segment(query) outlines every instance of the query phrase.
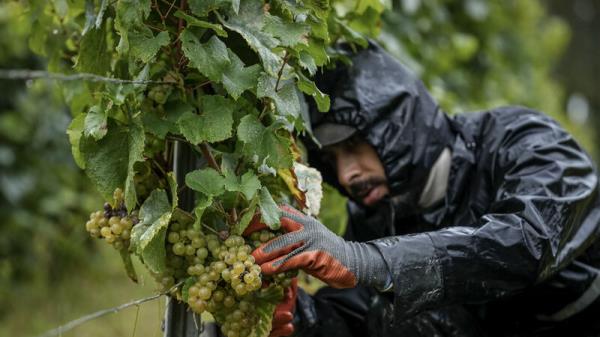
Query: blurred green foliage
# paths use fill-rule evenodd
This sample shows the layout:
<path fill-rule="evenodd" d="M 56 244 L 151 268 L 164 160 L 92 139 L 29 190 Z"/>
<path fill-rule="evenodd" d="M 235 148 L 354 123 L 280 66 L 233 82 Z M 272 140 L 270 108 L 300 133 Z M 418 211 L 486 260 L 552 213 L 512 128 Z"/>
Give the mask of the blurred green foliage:
<path fill-rule="evenodd" d="M 51 82 L 43 81 L 14 81 L 0 80 L 0 218 L 3 222 L 0 226 L 0 298 L 7 298 L 18 286 L 30 286 L 34 283 L 46 283 L 57 279 L 72 267 L 81 265 L 89 254 L 86 250 L 87 236 L 81 227 L 89 210 L 101 202 L 88 186 L 87 179 L 74 163 L 71 157 L 69 144 L 65 131 L 70 121 L 70 116 Z M 41 69 L 45 65 L 29 51 L 27 44 L 28 24 L 21 20 L 22 16 L 19 7 L 12 3 L 1 3 L 0 11 L 0 68 L 20 69 Z M 0 314 L 9 307 L 1 306 Z"/>
<path fill-rule="evenodd" d="M 570 123 L 565 114 L 565 98 L 563 86 L 553 78 L 552 74 L 570 38 L 570 28 L 560 19 L 548 14 L 541 0 L 394 0 L 394 10 L 386 13 L 380 40 L 388 50 L 418 74 L 445 111 L 454 113 L 488 109 L 503 105 L 522 105 L 545 112 L 556 119 L 571 132 L 590 153 L 595 153 L 592 130 Z"/>

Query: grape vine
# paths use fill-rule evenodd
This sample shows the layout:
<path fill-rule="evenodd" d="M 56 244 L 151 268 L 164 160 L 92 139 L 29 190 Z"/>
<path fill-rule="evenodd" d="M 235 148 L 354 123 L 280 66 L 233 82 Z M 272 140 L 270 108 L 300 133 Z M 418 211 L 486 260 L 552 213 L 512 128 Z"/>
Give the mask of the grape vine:
<path fill-rule="evenodd" d="M 338 42 L 348 42 L 356 48 L 367 45 L 364 33 L 373 32 L 385 4 L 378 0 L 267 0 L 115 0 L 45 1 L 33 0 L 28 3 L 28 17 L 32 27 L 31 48 L 48 59 L 48 71 L 76 79 L 78 72 L 94 79 L 86 82 L 62 82 L 63 94 L 72 111 L 73 119 L 67 131 L 75 160 L 107 201 L 103 209 L 92 213 L 85 226 L 90 235 L 102 239 L 119 251 L 129 276 L 137 280 L 130 256 L 137 256 L 164 289 L 172 289 L 171 296 L 186 302 L 196 313 L 211 312 L 227 337 L 268 335 L 274 308 L 293 274 L 278 275 L 267 279 L 262 276 L 250 253 L 257 245 L 278 235 L 280 202 L 290 203 L 310 214 L 319 213 L 320 187 L 318 172 L 302 165 L 302 145 L 296 135 L 310 135 L 306 100 L 312 100 L 321 112 L 329 109 L 329 98 L 318 90 L 311 78 L 319 68 L 342 56 L 329 47 Z M 208 164 L 186 174 L 183 187 L 177 185 L 173 172 L 173 154 L 176 142 L 192 148 Z M 192 210 L 181 210 L 178 196 L 183 188 L 195 191 L 196 203 Z M 253 219 L 264 223 L 270 228 L 245 237 L 241 236 Z"/>

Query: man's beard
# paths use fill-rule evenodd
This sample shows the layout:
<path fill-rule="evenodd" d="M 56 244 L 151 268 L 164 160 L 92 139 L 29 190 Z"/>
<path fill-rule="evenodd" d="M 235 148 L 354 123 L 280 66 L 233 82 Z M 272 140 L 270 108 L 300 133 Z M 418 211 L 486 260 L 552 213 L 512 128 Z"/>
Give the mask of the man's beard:
<path fill-rule="evenodd" d="M 378 186 L 387 184 L 387 180 L 382 177 L 372 177 L 364 179 L 353 182 L 349 185 L 349 193 L 352 198 L 356 200 L 361 200 L 374 188 Z"/>

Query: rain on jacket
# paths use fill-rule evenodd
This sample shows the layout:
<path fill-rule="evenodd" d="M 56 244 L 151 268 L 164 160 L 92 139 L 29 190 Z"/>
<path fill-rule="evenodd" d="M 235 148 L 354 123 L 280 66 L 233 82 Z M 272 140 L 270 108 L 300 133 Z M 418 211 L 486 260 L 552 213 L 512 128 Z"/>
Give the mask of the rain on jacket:
<path fill-rule="evenodd" d="M 467 308 L 490 335 L 509 335 L 543 326 L 548 327 L 581 314 L 597 298 L 600 288 L 600 214 L 597 173 L 592 161 L 571 136 L 547 115 L 522 107 L 507 107 L 449 117 L 437 105 L 421 83 L 403 66 L 374 43 L 367 48 L 351 56 L 352 66 L 341 66 L 323 73 L 317 80 L 319 87 L 331 97 L 331 110 L 327 115 L 311 110 L 311 122 L 314 127 L 326 122 L 353 126 L 376 150 L 385 168 L 392 196 L 376 209 L 368 209 L 351 200 L 348 207 L 350 220 L 346 237 L 358 241 L 372 241 L 382 254 L 393 276 L 393 317 L 397 323 L 414 319 L 415 315 L 456 305 Z M 429 170 L 444 148 L 452 150 L 450 175 L 444 200 L 427 209 L 418 209 L 416 201 L 426 181 Z M 325 181 L 339 188 L 334 170 L 320 159 L 318 149 L 309 147 L 309 161 L 322 172 Z"/>

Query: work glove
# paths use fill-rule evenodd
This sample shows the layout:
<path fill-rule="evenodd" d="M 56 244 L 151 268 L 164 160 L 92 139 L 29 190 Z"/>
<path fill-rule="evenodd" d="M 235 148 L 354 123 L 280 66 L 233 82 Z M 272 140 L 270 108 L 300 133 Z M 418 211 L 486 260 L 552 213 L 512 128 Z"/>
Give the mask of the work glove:
<path fill-rule="evenodd" d="M 272 329 L 269 337 L 279 337 L 291 335 L 294 331 L 293 321 L 297 295 L 297 279 L 295 276 L 292 280 L 291 285 L 284 290 L 284 299 L 276 307 L 274 311 L 272 325 Z"/>
<path fill-rule="evenodd" d="M 381 290 L 389 286 L 391 279 L 388 269 L 380 252 L 372 244 L 347 241 L 335 234 L 318 221 L 289 206 L 281 206 L 282 213 L 281 222 L 281 227 L 286 233 L 258 247 L 252 254 L 264 274 L 270 275 L 294 269 L 301 269 L 331 286 L 337 288 L 349 288 L 357 285 L 370 286 Z M 265 228 L 265 224 L 253 224 L 251 231 L 257 230 L 257 226 Z"/>

